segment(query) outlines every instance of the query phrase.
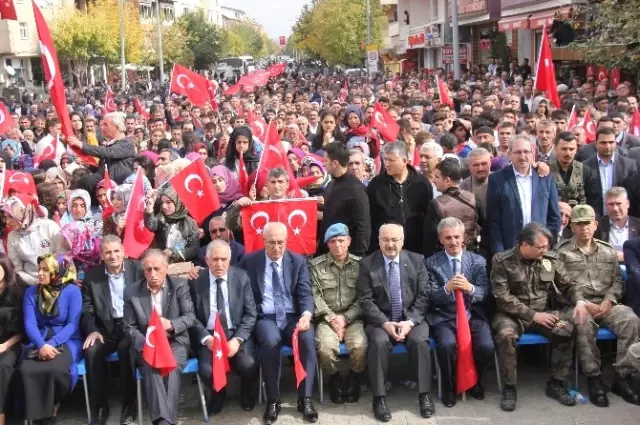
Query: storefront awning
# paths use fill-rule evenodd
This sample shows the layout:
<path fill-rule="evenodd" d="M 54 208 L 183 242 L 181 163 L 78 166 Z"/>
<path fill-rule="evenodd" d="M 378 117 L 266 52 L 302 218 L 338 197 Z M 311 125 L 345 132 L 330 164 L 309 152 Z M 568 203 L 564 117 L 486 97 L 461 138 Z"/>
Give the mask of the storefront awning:
<path fill-rule="evenodd" d="M 507 31 L 528 28 L 528 17 L 527 13 L 522 15 L 518 15 L 509 17 L 502 19 L 498 22 L 498 27 L 499 31 Z"/>
<path fill-rule="evenodd" d="M 553 19 L 558 10 L 565 19 L 571 15 L 571 7 L 566 7 L 562 9 L 556 9 L 548 10 L 532 14 L 529 20 L 529 29 L 540 29 L 544 26 L 551 26 L 553 22 Z"/>

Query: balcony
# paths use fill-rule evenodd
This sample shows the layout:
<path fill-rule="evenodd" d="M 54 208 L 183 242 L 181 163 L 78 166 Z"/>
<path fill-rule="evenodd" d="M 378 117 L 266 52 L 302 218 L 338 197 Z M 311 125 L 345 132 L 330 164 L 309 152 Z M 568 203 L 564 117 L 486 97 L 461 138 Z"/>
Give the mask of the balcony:
<path fill-rule="evenodd" d="M 390 37 L 398 36 L 399 34 L 399 22 L 392 22 L 394 23 L 389 23 L 388 30 L 388 34 L 386 34 Z"/>

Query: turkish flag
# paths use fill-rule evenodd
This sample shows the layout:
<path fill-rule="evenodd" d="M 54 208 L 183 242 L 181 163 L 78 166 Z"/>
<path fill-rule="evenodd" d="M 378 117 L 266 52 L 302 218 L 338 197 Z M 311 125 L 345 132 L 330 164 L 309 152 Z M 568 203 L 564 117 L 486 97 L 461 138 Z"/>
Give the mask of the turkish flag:
<path fill-rule="evenodd" d="M 345 101 L 348 94 L 348 88 L 346 80 L 343 82 L 343 86 L 342 88 L 339 92 L 339 99 L 340 103 L 346 102 Z"/>
<path fill-rule="evenodd" d="M 262 173 L 266 176 L 271 169 L 277 167 L 283 168 L 287 173 L 289 177 L 289 190 L 287 194 L 288 198 L 299 198 L 303 196 L 301 191 L 297 184 L 285 151 L 276 127 L 272 120 L 267 127 L 266 139 L 263 151 L 256 174 L 256 182 L 258 176 Z"/>
<path fill-rule="evenodd" d="M 117 111 L 117 106 L 115 102 L 113 92 L 109 89 L 108 89 L 105 95 L 105 110 L 108 112 L 113 112 Z"/>
<path fill-rule="evenodd" d="M 2 193 L 3 197 L 10 196 L 15 192 L 30 195 L 37 199 L 37 194 L 35 182 L 32 175 L 26 172 L 9 170 L 5 170 L 4 175 L 4 179 Z"/>
<path fill-rule="evenodd" d="M 391 142 L 397 140 L 400 128 L 396 121 L 391 116 L 388 111 L 384 109 L 380 103 L 376 102 L 374 106 L 374 112 L 370 121 L 370 127 L 378 130 L 380 135 L 385 141 Z"/>
<path fill-rule="evenodd" d="M 534 85 L 534 89 L 546 92 L 548 98 L 556 108 L 560 108 L 560 99 L 558 94 L 554 66 L 551 54 L 550 45 L 546 25 L 542 31 L 542 35 L 539 59 L 536 65 L 536 72 Z"/>
<path fill-rule="evenodd" d="M 296 385 L 298 389 L 302 381 L 306 378 L 307 374 L 303 366 L 300 358 L 299 347 L 299 334 L 300 330 L 296 327 L 293 333 L 292 340 L 292 348 L 294 360 L 294 370 L 296 377 Z"/>
<path fill-rule="evenodd" d="M 56 160 L 57 153 L 58 149 L 58 137 L 53 138 L 54 137 L 44 138 L 41 140 L 46 140 L 42 143 L 46 143 L 47 139 L 49 142 L 44 148 L 40 154 L 34 152 L 34 166 L 38 166 L 42 161 L 47 160 Z"/>
<path fill-rule="evenodd" d="M 142 169 L 139 169 L 136 179 L 133 186 L 127 210 L 125 215 L 127 223 L 124 234 L 123 244 L 125 255 L 130 258 L 137 259 L 148 249 L 155 236 L 155 233 L 147 229 L 144 223 L 145 198 Z"/>
<path fill-rule="evenodd" d="M 218 194 L 212 182 L 202 159 L 197 159 L 173 177 L 170 181 L 180 200 L 184 203 L 185 207 L 189 213 L 199 225 L 212 213 L 221 207 Z M 192 183 L 195 179 L 198 183 Z"/>
<path fill-rule="evenodd" d="M 392 80 L 392 89 L 394 89 L 398 82 L 398 74 L 394 74 L 394 76 Z"/>
<path fill-rule="evenodd" d="M 170 85 L 170 92 L 178 94 L 187 97 L 192 104 L 203 107 L 209 99 L 208 80 L 203 76 L 196 73 L 181 65 L 175 64 L 172 74 Z"/>
<path fill-rule="evenodd" d="M 454 105 L 453 101 L 449 95 L 448 87 L 446 83 L 440 80 L 437 74 L 436 75 L 436 79 L 439 96 L 441 103 L 448 105 L 453 108 L 455 106 Z"/>
<path fill-rule="evenodd" d="M 163 377 L 167 376 L 176 368 L 177 364 L 167 337 L 156 308 L 152 308 L 152 312 L 148 324 L 146 332 L 145 343 L 143 350 L 143 359 L 153 368 L 158 370 Z"/>
<path fill-rule="evenodd" d="M 269 67 L 268 71 L 271 77 L 276 77 L 284 72 L 286 65 L 283 63 L 279 63 L 281 64 L 276 64 Z"/>
<path fill-rule="evenodd" d="M 607 68 L 605 66 L 599 65 L 596 68 L 596 78 L 598 82 L 600 82 L 609 77 L 609 73 Z"/>
<path fill-rule="evenodd" d="M 243 155 L 239 155 L 239 169 L 238 174 L 239 178 L 239 182 L 242 192 L 244 196 L 248 196 L 250 189 L 249 184 L 249 180 L 244 160 Z"/>
<path fill-rule="evenodd" d="M 640 112 L 637 107 L 636 107 L 633 112 L 629 125 L 629 132 L 634 135 L 640 137 Z"/>
<path fill-rule="evenodd" d="M 266 135 L 266 131 L 267 125 L 265 120 L 260 116 L 255 116 L 254 112 L 250 109 L 248 109 L 247 114 L 247 121 L 252 131 L 253 135 L 261 141 L 265 140 L 264 137 Z"/>
<path fill-rule="evenodd" d="M 16 10 L 12 0 L 0 0 L 0 19 L 5 20 L 18 20 Z"/>
<path fill-rule="evenodd" d="M 228 96 L 232 96 L 240 92 L 241 86 L 240 82 L 237 83 L 229 87 L 225 90 L 224 95 Z"/>
<path fill-rule="evenodd" d="M 457 352 L 456 379 L 457 393 L 463 393 L 477 384 L 478 378 L 474 360 L 469 323 L 462 293 L 459 289 L 455 291 L 456 305 L 456 315 L 457 321 L 456 332 Z"/>
<path fill-rule="evenodd" d="M 231 371 L 228 358 L 229 353 L 228 344 L 225 332 L 220 321 L 219 313 L 216 313 L 213 336 L 212 363 L 212 375 L 213 387 L 217 393 L 222 390 L 227 384 L 227 373 Z"/>
<path fill-rule="evenodd" d="M 575 104 L 572 108 L 568 121 L 568 122 L 567 130 L 569 131 L 573 128 L 578 124 L 577 114 L 575 108 Z"/>
<path fill-rule="evenodd" d="M 592 143 L 596 138 L 596 124 L 592 118 L 590 109 L 587 109 L 582 124 L 583 128 L 584 126 L 587 143 Z"/>
<path fill-rule="evenodd" d="M 621 71 L 619 67 L 615 67 L 610 69 L 610 88 L 615 90 L 620 83 Z"/>
<path fill-rule="evenodd" d="M 116 183 L 112 185 L 107 165 L 105 163 L 105 168 L 104 177 L 106 192 L 106 203 L 104 208 L 102 211 L 102 217 L 104 221 L 114 213 L 114 208 L 111 201 L 111 191 L 117 187 Z"/>
<path fill-rule="evenodd" d="M 425 93 L 427 88 L 427 86 L 426 79 L 422 79 L 424 80 L 421 80 L 420 88 L 420 92 Z"/>
<path fill-rule="evenodd" d="M 270 72 L 267 70 L 257 70 L 247 74 L 240 79 L 245 80 L 249 85 L 261 87 L 259 86 L 266 86 L 269 80 L 270 76 Z"/>
<path fill-rule="evenodd" d="M 310 255 L 315 253 L 316 247 L 317 221 L 317 202 L 315 198 L 277 200 L 254 202 L 250 206 L 242 208 L 240 212 L 242 218 L 245 247 L 245 252 L 252 252 L 264 248 L 262 236 L 265 225 L 269 222 L 281 222 L 287 227 L 288 235 L 287 248 L 294 252 L 304 255 Z"/>
<path fill-rule="evenodd" d="M 134 105 L 138 114 L 146 120 L 149 120 L 150 116 L 150 113 L 146 111 L 139 98 L 135 96 L 134 101 Z"/>
<path fill-rule="evenodd" d="M 218 89 L 218 85 L 216 81 L 208 80 L 207 81 L 207 86 L 209 97 L 209 99 L 211 106 L 214 111 L 218 110 L 218 104 L 216 100 L 216 94 Z"/>
<path fill-rule="evenodd" d="M 586 66 L 586 77 L 595 77 L 595 72 L 596 74 L 595 68 L 596 67 L 592 64 L 590 64 Z"/>
<path fill-rule="evenodd" d="M 0 134 L 5 134 L 15 126 L 15 123 L 7 107 L 4 103 L 0 102 Z"/>

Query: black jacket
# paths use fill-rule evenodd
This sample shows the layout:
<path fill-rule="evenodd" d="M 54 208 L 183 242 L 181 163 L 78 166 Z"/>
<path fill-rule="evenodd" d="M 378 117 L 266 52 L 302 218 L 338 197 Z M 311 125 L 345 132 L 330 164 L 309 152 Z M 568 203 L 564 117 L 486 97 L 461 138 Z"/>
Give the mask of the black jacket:
<path fill-rule="evenodd" d="M 363 256 L 367 253 L 371 236 L 371 218 L 368 198 L 365 186 L 353 175 L 347 173 L 342 176 L 331 180 L 324 193 L 324 210 L 318 249 L 319 255 L 328 251 L 324 239 L 325 232 L 332 224 L 343 223 L 348 227 L 352 240 L 349 251 L 354 255 Z"/>
<path fill-rule="evenodd" d="M 424 176 L 418 173 L 411 166 L 407 166 L 409 174 L 407 178 L 402 184 L 398 183 L 384 171 L 371 180 L 367 188 L 367 193 L 369 197 L 372 232 L 371 243 L 369 247 L 369 252 L 375 251 L 379 248 L 378 237 L 378 232 L 381 225 L 390 223 L 401 224 L 404 229 L 404 249 L 421 254 L 423 246 L 422 241 L 424 221 L 428 205 L 434 196 L 431 184 Z"/>
<path fill-rule="evenodd" d="M 105 163 L 108 167 L 110 179 L 121 185 L 127 177 L 133 173 L 133 163 L 136 153 L 134 145 L 130 140 L 125 138 L 116 141 L 112 144 L 107 146 L 95 146 L 84 143 L 82 146 L 82 152 L 92 156 L 100 158 L 99 169 L 98 173 L 102 178 L 104 175 L 104 169 Z"/>

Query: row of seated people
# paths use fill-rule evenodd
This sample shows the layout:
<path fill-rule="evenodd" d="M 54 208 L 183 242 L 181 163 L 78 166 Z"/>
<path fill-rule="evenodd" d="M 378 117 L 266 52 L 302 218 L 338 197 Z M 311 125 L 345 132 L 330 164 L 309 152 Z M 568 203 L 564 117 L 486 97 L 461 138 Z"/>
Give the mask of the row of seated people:
<path fill-rule="evenodd" d="M 295 329 L 299 329 L 300 356 L 307 375 L 298 388 L 297 409 L 308 423 L 319 418 L 311 399 L 317 361 L 330 378 L 331 398 L 335 403 L 358 401 L 360 376 L 368 368 L 374 415 L 380 421 L 391 420 L 385 389 L 392 345 L 404 342 L 417 384 L 420 415 L 426 418 L 436 414 L 431 392 L 430 332 L 435 339 L 442 380 L 444 405 L 451 408 L 456 402 L 456 290 L 463 294 L 479 381 L 468 392 L 473 398 L 484 399 L 481 379 L 497 351 L 504 388 L 500 408 L 512 412 L 516 406 L 516 349 L 518 337 L 525 331 L 543 334 L 552 342 L 552 369 L 545 393 L 568 407 L 576 402 L 566 386 L 571 373 L 575 339 L 579 362 L 589 382 L 589 400 L 598 406 L 609 405 L 600 374 L 600 356 L 595 341 L 598 324 L 609 328 L 619 339 L 612 391 L 633 404 L 640 402 L 629 381 L 637 372 L 639 319 L 630 308 L 621 304 L 623 284 L 615 251 L 607 244 L 592 238 L 596 227 L 593 208 L 577 205 L 572 211 L 573 238 L 548 251 L 554 235 L 541 224 L 529 222 L 518 235 L 518 246 L 494 256 L 489 279 L 484 258 L 464 250 L 464 224 L 456 218 L 442 219 L 437 230 L 444 250 L 428 258 L 402 249 L 404 236 L 402 225 L 385 224 L 379 229 L 379 250 L 363 259 L 348 253 L 350 238 L 346 225 L 336 224 L 327 229 L 324 239 L 330 253 L 309 260 L 287 250 L 287 228 L 280 223 L 268 223 L 263 232 L 265 249 L 245 255 L 238 267 L 230 266 L 231 251 L 226 241 L 214 240 L 206 249 L 207 268 L 191 270 L 189 281 L 169 275 L 166 256 L 160 250 L 149 250 L 139 262 L 124 259 L 122 242 L 113 234 L 102 239 L 101 254 L 104 264 L 88 271 L 82 290 L 73 284 L 75 277 L 74 263 L 64 256 L 39 257 L 39 282 L 21 294 L 7 257 L 0 258 L 3 280 L 0 315 L 6 322 L 2 355 L 1 400 L 6 403 L 12 382 L 25 419 L 45 424 L 55 423 L 60 402 L 77 381 L 77 362 L 85 357 L 94 424 L 104 424 L 109 414 L 105 357 L 117 351 L 120 364 L 123 406 L 120 423 L 127 424 L 135 420 L 135 364 L 140 369 L 151 419 L 155 425 L 176 424 L 181 375 L 191 352 L 199 361 L 199 373 L 205 382 L 212 382 L 213 325 L 217 313 L 228 339 L 231 368 L 241 377 L 241 408 L 254 409 L 258 361 L 263 370 L 267 400 L 263 423 L 276 423 L 280 410 L 280 347 L 290 344 Z M 178 367 L 166 377 L 142 360 L 152 309 L 159 313 Z M 208 410 L 214 413 L 221 411 L 225 394 L 205 385 Z M 343 341 L 349 350 L 350 374 L 343 380 L 338 373 L 339 344 Z M 489 294 L 496 300 L 496 312 L 490 318 L 483 307 Z M 552 297 L 558 309 L 547 309 Z"/>

